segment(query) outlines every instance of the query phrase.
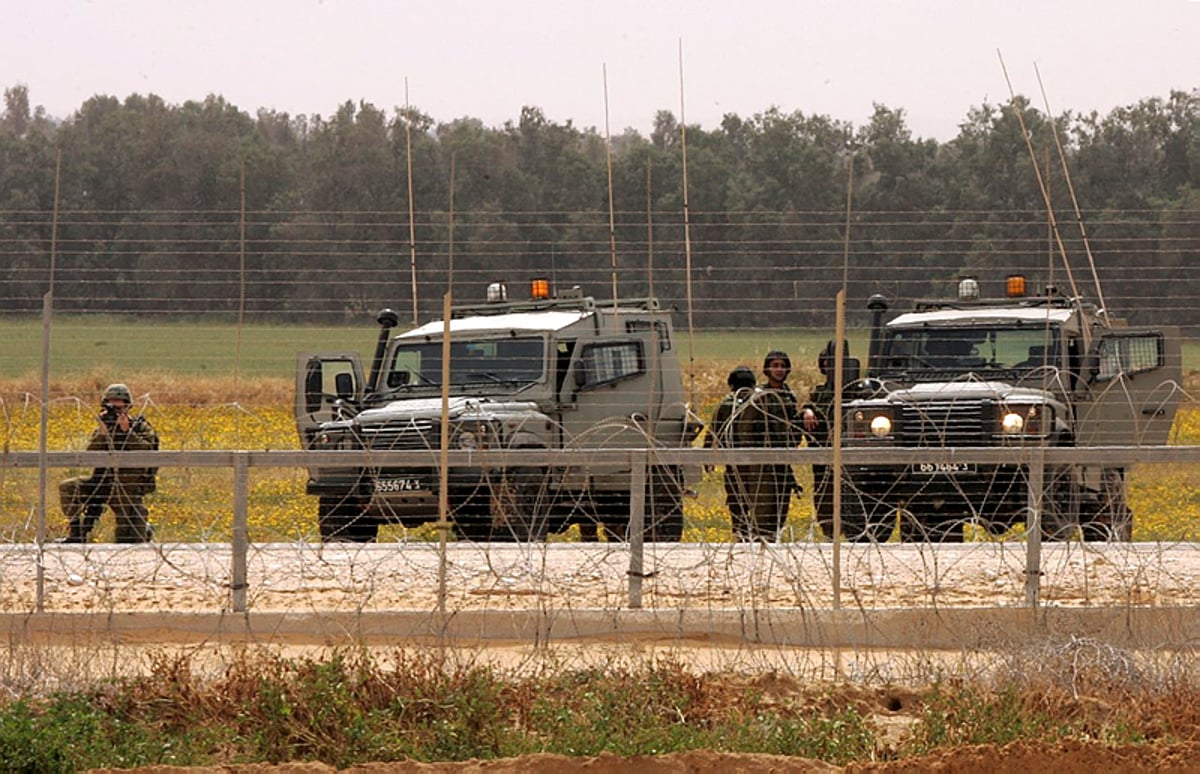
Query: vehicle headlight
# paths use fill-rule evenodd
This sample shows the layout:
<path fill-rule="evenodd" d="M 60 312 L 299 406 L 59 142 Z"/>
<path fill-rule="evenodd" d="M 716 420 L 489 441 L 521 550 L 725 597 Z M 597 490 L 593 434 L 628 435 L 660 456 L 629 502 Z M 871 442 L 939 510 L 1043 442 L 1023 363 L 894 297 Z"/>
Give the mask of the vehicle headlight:
<path fill-rule="evenodd" d="M 457 426 L 454 430 L 452 445 L 459 449 L 469 450 L 486 449 L 493 446 L 492 440 L 494 435 L 494 429 L 486 422 L 473 421 Z"/>
<path fill-rule="evenodd" d="M 866 439 L 872 437 L 879 439 L 887 439 L 891 437 L 894 429 L 891 411 L 885 408 L 871 408 L 867 409 L 855 409 L 848 414 L 847 433 L 849 438 Z"/>
<path fill-rule="evenodd" d="M 1002 433 L 1006 435 L 1042 435 L 1045 428 L 1045 409 L 1042 405 L 1034 404 L 1032 405 L 1008 405 L 1002 411 L 1000 417 L 1000 428 Z"/>
<path fill-rule="evenodd" d="M 340 447 L 344 434 L 340 432 L 320 431 L 313 438 L 313 447 L 320 449 L 334 449 Z"/>

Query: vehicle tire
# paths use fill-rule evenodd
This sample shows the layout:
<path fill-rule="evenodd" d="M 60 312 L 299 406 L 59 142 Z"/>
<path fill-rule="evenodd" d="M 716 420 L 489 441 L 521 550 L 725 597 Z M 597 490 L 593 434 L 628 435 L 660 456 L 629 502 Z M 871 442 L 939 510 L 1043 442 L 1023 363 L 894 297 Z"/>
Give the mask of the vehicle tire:
<path fill-rule="evenodd" d="M 1041 529 L 1043 540 L 1049 541 L 1068 540 L 1074 537 L 1080 524 L 1082 493 L 1081 487 L 1077 479 L 1077 470 L 1069 466 L 1056 469 L 1047 469 L 1048 483 L 1043 501 L 1041 521 Z"/>
<path fill-rule="evenodd" d="M 867 526 L 867 515 L 860 509 L 843 506 L 842 512 L 841 525 L 842 536 L 844 540 L 852 542 L 869 542 Z M 834 536 L 834 522 L 832 512 L 818 517 L 818 523 L 825 538 L 832 541 Z"/>
<path fill-rule="evenodd" d="M 901 543 L 916 543 L 929 541 L 929 533 L 921 518 L 911 511 L 901 510 L 899 514 L 899 537 Z"/>
<path fill-rule="evenodd" d="M 337 495 L 333 496 L 320 496 L 318 504 L 318 527 L 322 542 L 371 542 L 377 537 L 379 524 L 377 519 L 364 513 L 367 500 L 359 495 Z"/>
<path fill-rule="evenodd" d="M 878 507 L 869 513 L 864 513 L 863 520 L 862 542 L 885 543 L 889 541 L 896 526 L 896 511 Z"/>
<path fill-rule="evenodd" d="M 1128 542 L 1132 540 L 1132 525 L 1133 515 L 1127 504 L 1125 472 L 1122 468 L 1104 469 L 1102 476 L 1102 487 L 1099 498 L 1094 508 L 1082 519 L 1081 528 L 1083 539 L 1089 541 L 1101 541 Z"/>
<path fill-rule="evenodd" d="M 949 517 L 943 516 L 929 522 L 927 527 L 928 542 L 942 544 L 960 544 L 964 542 L 964 531 L 965 519 L 956 515 Z"/>
<path fill-rule="evenodd" d="M 490 498 L 486 487 L 477 485 L 469 488 L 465 486 L 451 487 L 449 494 L 449 501 L 456 539 L 478 542 L 486 542 L 492 539 L 492 522 Z"/>
<path fill-rule="evenodd" d="M 890 537 L 895 525 L 895 510 L 887 506 L 879 495 L 859 486 L 853 485 L 843 487 L 842 508 L 842 525 L 843 533 L 848 540 L 858 543 L 869 543 L 886 542 Z"/>
<path fill-rule="evenodd" d="M 496 541 L 524 541 L 544 540 L 548 531 L 550 511 L 547 495 L 547 473 L 539 468 L 515 468 L 503 471 L 498 481 L 493 483 L 491 501 L 491 540 Z"/>
<path fill-rule="evenodd" d="M 842 493 L 841 534 L 843 539 L 852 542 L 865 542 L 867 533 L 867 516 L 860 493 L 854 487 L 843 484 Z M 833 493 L 827 476 L 825 480 L 817 485 L 817 490 L 814 494 L 814 504 L 817 514 L 817 522 L 826 540 L 832 541 L 834 537 Z"/>
<path fill-rule="evenodd" d="M 684 522 L 683 516 L 682 479 L 682 472 L 678 467 L 650 467 L 645 509 L 646 517 L 645 540 L 651 542 L 679 542 L 682 538 Z"/>
<path fill-rule="evenodd" d="M 602 534 L 607 542 L 619 542 L 627 540 L 627 536 L 631 503 L 631 497 L 629 492 L 604 491 L 593 493 L 592 497 L 598 534 Z"/>

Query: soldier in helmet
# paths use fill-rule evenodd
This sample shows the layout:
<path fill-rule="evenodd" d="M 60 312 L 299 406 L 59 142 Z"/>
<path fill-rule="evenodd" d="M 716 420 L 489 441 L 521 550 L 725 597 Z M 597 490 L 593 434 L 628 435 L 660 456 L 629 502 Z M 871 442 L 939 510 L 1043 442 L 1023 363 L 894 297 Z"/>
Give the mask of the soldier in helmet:
<path fill-rule="evenodd" d="M 147 543 L 153 535 L 142 498 L 155 490 L 157 468 L 96 468 L 90 476 L 71 478 L 60 483 L 60 504 L 68 522 L 68 534 L 61 542 L 74 543 L 87 543 L 91 531 L 107 506 L 112 509 L 116 520 L 115 537 L 117 543 Z M 87 451 L 157 450 L 159 442 L 156 433 L 143 416 L 129 414 L 133 396 L 126 384 L 114 383 L 107 387 L 102 396 L 98 426 L 89 439 Z"/>
<path fill-rule="evenodd" d="M 735 447 L 739 444 L 734 432 L 736 415 L 751 397 L 756 387 L 756 377 L 751 368 L 743 365 L 735 368 L 728 374 L 727 381 L 730 392 L 720 401 L 713 414 L 708 431 L 707 442 L 710 447 Z M 723 477 L 727 506 L 730 512 L 733 534 L 740 540 L 749 539 L 752 532 L 749 519 L 750 509 L 745 485 L 742 479 L 740 466 L 726 464 Z"/>
<path fill-rule="evenodd" d="M 764 357 L 763 367 L 766 383 L 756 389 L 750 399 L 740 408 L 734 421 L 734 435 L 740 447 L 791 448 L 797 446 L 800 438 L 797 424 L 797 398 L 785 382 L 792 367 L 786 352 L 773 350 Z M 742 466 L 738 473 L 747 503 L 746 534 L 737 537 L 749 540 L 775 540 L 787 519 L 792 491 L 800 489 L 790 464 L 783 463 Z"/>

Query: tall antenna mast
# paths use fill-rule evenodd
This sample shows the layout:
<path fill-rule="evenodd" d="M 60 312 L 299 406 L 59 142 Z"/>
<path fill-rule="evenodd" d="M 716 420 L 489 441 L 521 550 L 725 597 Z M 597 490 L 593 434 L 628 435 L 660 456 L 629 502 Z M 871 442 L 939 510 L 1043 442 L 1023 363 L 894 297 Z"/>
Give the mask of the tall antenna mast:
<path fill-rule="evenodd" d="M 448 533 L 451 527 L 449 520 L 448 482 L 449 418 L 449 397 L 451 338 L 450 328 L 452 315 L 454 251 L 454 232 L 455 216 L 454 205 L 456 156 L 452 152 L 450 160 L 448 226 L 447 290 L 443 298 L 443 326 L 441 380 L 441 413 L 439 447 L 439 483 L 437 527 L 439 534 L 438 599 L 438 613 L 444 615 L 446 611 L 446 590 L 447 568 L 446 548 Z"/>
<path fill-rule="evenodd" d="M 418 292 L 416 258 L 413 171 L 411 119 L 407 76 L 405 82 L 405 122 L 407 180 L 409 227 L 409 239 L 412 309 L 412 320 L 414 326 L 418 325 Z"/>
<path fill-rule="evenodd" d="M 247 203 L 246 164 L 244 155 L 240 163 L 240 197 L 239 220 L 239 292 L 237 326 L 235 341 L 235 353 L 234 374 L 235 396 L 240 396 L 240 366 L 241 348 L 245 314 L 246 294 L 246 237 Z"/>
<path fill-rule="evenodd" d="M 1100 315 L 1104 317 L 1106 323 L 1109 322 L 1108 313 L 1097 271 L 1094 258 L 1069 170 L 1066 157 L 1048 100 L 1039 70 L 1035 61 L 1034 67 L 1046 112 L 1050 122 L 1062 170 L 1072 204 L 1074 213 L 1088 261 L 1096 292 Z"/>
<path fill-rule="evenodd" d="M 1044 180 L 1032 143 L 1031 137 L 1026 125 L 1001 53 L 997 48 L 997 52 L 1010 95 L 1010 104 L 1017 118 L 1029 155 L 1037 184 L 1047 209 L 1048 217 L 1071 289 L 1072 296 L 1078 299 L 1079 293 L 1053 209 L 1049 191 Z M 1090 344 L 1091 331 L 1085 325 L 1082 330 L 1085 347 Z"/>
<path fill-rule="evenodd" d="M 833 590 L 833 606 L 835 610 L 841 609 L 841 568 L 842 500 L 841 483 L 843 466 L 841 453 L 842 441 L 842 422 L 845 350 L 845 300 L 848 281 L 848 272 L 852 218 L 852 207 L 854 154 L 852 149 L 848 160 L 846 202 L 846 216 L 844 236 L 842 282 L 835 299 L 835 339 L 834 386 L 831 435 L 830 439 L 833 452 L 831 477 L 833 494 L 833 535 L 832 570 L 834 579 Z"/>
<path fill-rule="evenodd" d="M 611 137 L 609 127 L 609 107 L 606 64 L 602 65 L 604 96 L 606 164 L 607 172 L 609 223 L 609 240 L 612 292 L 614 316 L 618 307 L 618 266 L 615 235 L 615 221 L 611 144 Z"/>
<path fill-rule="evenodd" d="M 44 546 L 46 537 L 48 457 L 49 387 L 51 348 L 51 324 L 53 315 L 56 274 L 58 228 L 59 218 L 62 151 L 59 147 L 56 156 L 53 208 L 51 224 L 48 287 L 43 297 L 42 321 L 40 392 L 39 459 L 38 469 L 39 487 L 38 520 L 36 530 L 36 538 L 38 554 L 36 581 L 36 612 L 44 612 L 45 596 L 45 575 Z"/>
<path fill-rule="evenodd" d="M 694 310 L 693 305 L 689 200 L 686 130 L 685 95 L 682 38 L 678 44 L 680 95 L 680 122 L 682 181 L 685 259 L 686 295 L 688 330 L 688 373 L 689 377 L 688 392 L 689 403 L 694 403 L 695 362 L 694 345 Z"/>

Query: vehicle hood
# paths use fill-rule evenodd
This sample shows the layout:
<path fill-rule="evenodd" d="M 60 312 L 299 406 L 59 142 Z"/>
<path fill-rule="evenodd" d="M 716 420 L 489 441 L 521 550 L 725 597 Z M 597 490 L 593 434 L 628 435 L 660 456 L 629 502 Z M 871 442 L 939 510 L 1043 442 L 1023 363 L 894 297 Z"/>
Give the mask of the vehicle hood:
<path fill-rule="evenodd" d="M 891 402 L 910 404 L 915 403 L 961 401 L 984 401 L 988 400 L 1009 401 L 1025 399 L 1036 401 L 1045 401 L 1051 396 L 1043 390 L 1024 387 L 1017 387 L 1005 382 L 971 380 L 967 381 L 933 382 L 922 383 L 909 387 L 895 390 L 884 396 L 876 396 Z"/>
<path fill-rule="evenodd" d="M 421 397 L 393 400 L 381 406 L 364 410 L 355 417 L 355 423 L 361 426 L 373 426 L 419 419 L 439 419 L 442 414 L 442 399 L 438 397 Z M 474 418 L 485 421 L 496 416 L 509 416 L 522 413 L 538 413 L 537 403 L 526 401 L 498 401 L 487 398 L 456 396 L 448 399 L 448 416 L 451 421 Z"/>

